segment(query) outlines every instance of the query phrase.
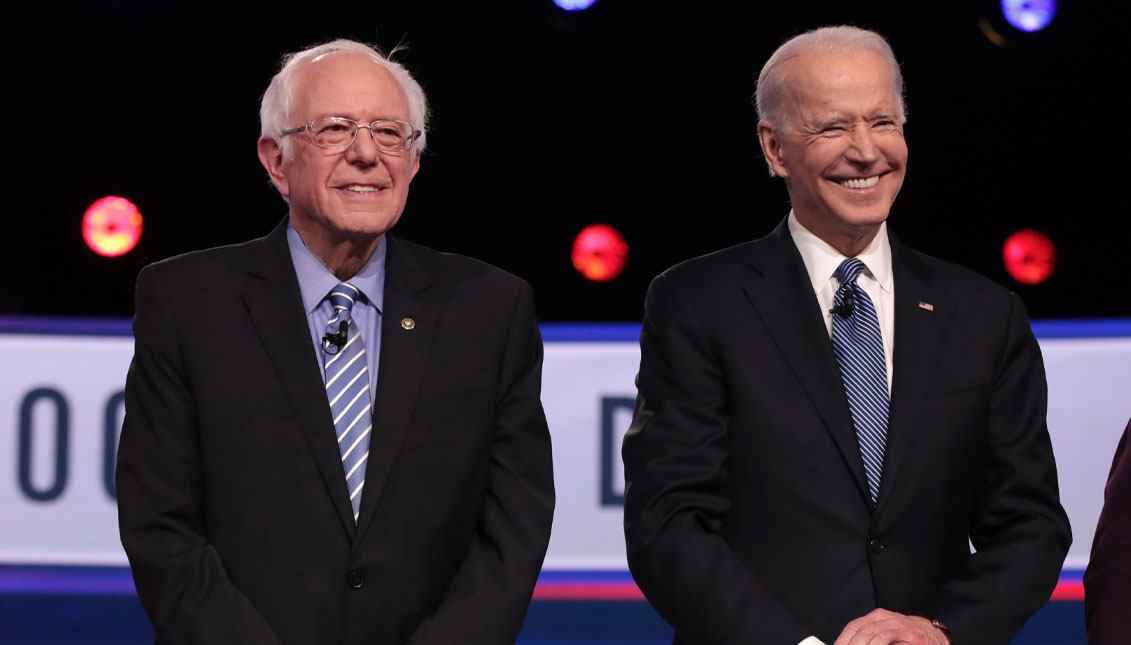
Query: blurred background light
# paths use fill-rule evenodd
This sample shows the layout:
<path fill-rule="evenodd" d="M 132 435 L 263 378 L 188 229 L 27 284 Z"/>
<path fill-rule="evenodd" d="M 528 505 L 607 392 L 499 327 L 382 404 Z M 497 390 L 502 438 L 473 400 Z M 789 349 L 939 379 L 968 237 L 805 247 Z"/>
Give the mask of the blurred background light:
<path fill-rule="evenodd" d="M 414 46 L 404 62 L 421 74 L 437 116 L 436 152 L 414 184 L 396 235 L 437 250 L 463 253 L 520 275 L 535 288 L 539 320 L 567 322 L 638 322 L 648 283 L 656 274 L 685 259 L 760 237 L 774 228 L 787 208 L 784 183 L 767 175 L 753 129 L 757 116 L 748 104 L 756 71 L 775 44 L 819 22 L 852 20 L 891 36 L 915 107 L 913 144 L 919 163 L 898 195 L 897 208 L 918 217 L 895 217 L 892 230 L 918 249 L 1019 287 L 1002 265 L 1002 243 L 1012 231 L 1032 227 L 1051 235 L 1061 256 L 1052 279 L 1023 295 L 1033 318 L 1131 316 L 1131 303 L 1109 298 L 1094 279 L 1131 239 L 1131 217 L 1103 217 L 1104 235 L 1066 222 L 1072 212 L 1107 213 L 1123 181 L 1121 163 L 1061 163 L 1057 181 L 1039 181 L 1034 159 L 1110 159 L 1113 137 L 1047 137 L 1049 124 L 1063 121 L 1063 96 L 1082 114 L 1107 114 L 1113 101 L 1104 88 L 1124 72 L 1125 3 L 1063 5 L 1046 29 L 1030 34 L 1007 23 L 1001 0 L 951 4 L 927 13 L 917 4 L 611 2 L 599 0 L 589 10 L 568 12 L 546 0 L 530 2 L 455 4 L 439 13 L 433 3 L 403 3 L 377 23 L 365 18 L 337 34 L 393 48 L 404 33 Z M 44 123 L 69 123 L 76 105 L 83 105 L 87 149 L 104 151 L 61 183 L 59 173 L 32 170 L 52 167 L 69 130 L 61 128 L 38 146 L 35 128 L 12 128 L 13 145 L 22 155 L 9 192 L 9 239 L 20 240 L 0 272 L 36 275 L 44 282 L 0 284 L 0 314 L 130 317 L 134 309 L 134 286 L 139 266 L 189 251 L 241 242 L 266 234 L 286 210 L 251 150 L 233 142 L 258 140 L 259 123 L 210 106 L 253 109 L 281 53 L 314 40 L 312 25 L 284 11 L 254 11 L 238 3 L 214 15 L 186 3 L 93 2 L 67 13 L 48 3 L 27 4 L 7 46 L 16 85 L 36 88 L 37 115 Z M 133 200 L 148 220 L 135 248 L 115 260 L 91 252 L 79 234 L 83 212 L 95 199 L 112 194 Z M 577 232 L 596 222 L 610 223 L 631 239 L 631 266 L 610 282 L 595 284 L 579 275 L 568 257 Z M 673 164 L 671 132 L 690 115 L 706 115 L 714 134 L 711 163 Z M 157 129 L 135 131 L 139 112 L 197 126 L 171 147 Z M 523 155 L 505 146 L 481 146 L 483 124 L 505 124 Z M 217 182 L 206 199 L 186 197 L 186 178 L 200 178 L 202 159 Z M 939 225 L 955 212 L 992 225 L 992 234 L 972 237 L 967 227 Z M 238 52 L 248 64 L 232 64 L 231 33 L 264 34 Z M 962 190 L 940 191 L 935 178 L 963 166 Z M 975 156 L 953 144 L 957 130 L 996 154 Z M 46 33 L 70 44 L 49 52 L 36 49 L 36 35 Z M 491 224 L 467 215 L 467 204 L 490 204 Z M 615 154 L 594 154 L 595 138 L 615 143 Z M 72 295 L 47 302 L 37 295 L 41 288 Z M 489 169 L 503 170 L 507 182 L 484 181 Z M 11 101 L 11 124 L 27 116 Z M 122 132 L 136 132 L 128 150 L 122 148 Z M 961 83 L 945 82 L 959 70 Z M 484 29 L 500 37 L 483 41 Z"/>
<path fill-rule="evenodd" d="M 572 259 L 574 267 L 587 279 L 597 282 L 606 282 L 614 279 L 622 273 L 627 263 L 628 245 L 622 234 L 613 227 L 603 224 L 595 224 L 586 227 L 576 236 L 572 248 Z"/>
<path fill-rule="evenodd" d="M 554 4 L 567 11 L 577 11 L 587 9 L 597 1 L 595 0 L 554 0 Z"/>
<path fill-rule="evenodd" d="M 1052 20 L 1055 15 L 1057 7 L 1056 0 L 1001 0 L 1002 13 L 1010 25 L 1021 31 L 1032 32 L 1045 28 Z"/>
<path fill-rule="evenodd" d="M 1007 271 L 1013 279 L 1023 284 L 1034 285 L 1042 283 L 1050 277 L 1056 268 L 1056 248 L 1051 239 L 1041 232 L 1030 229 L 1021 229 L 1010 235 L 1006 240 L 1003 247 L 1003 261 Z"/>
<path fill-rule="evenodd" d="M 142 215 L 134 204 L 125 198 L 114 196 L 107 196 L 96 201 L 85 212 L 82 224 L 82 232 L 84 240 L 89 248 L 99 255 L 110 257 L 120 256 L 130 251 L 138 244 L 142 231 Z"/>

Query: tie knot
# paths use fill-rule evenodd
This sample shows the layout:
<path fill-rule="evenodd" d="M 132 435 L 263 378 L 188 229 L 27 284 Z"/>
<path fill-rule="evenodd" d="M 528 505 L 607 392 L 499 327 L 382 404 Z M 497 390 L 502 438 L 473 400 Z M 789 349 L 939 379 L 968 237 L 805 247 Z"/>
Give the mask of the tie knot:
<path fill-rule="evenodd" d="M 360 291 L 355 287 L 348 283 L 341 283 L 332 290 L 328 296 L 336 315 L 342 311 L 351 312 L 355 302 L 360 295 Z"/>
<path fill-rule="evenodd" d="M 856 258 L 847 258 L 838 267 L 836 271 L 836 276 L 840 285 L 853 284 L 864 270 L 866 266 L 863 262 Z"/>

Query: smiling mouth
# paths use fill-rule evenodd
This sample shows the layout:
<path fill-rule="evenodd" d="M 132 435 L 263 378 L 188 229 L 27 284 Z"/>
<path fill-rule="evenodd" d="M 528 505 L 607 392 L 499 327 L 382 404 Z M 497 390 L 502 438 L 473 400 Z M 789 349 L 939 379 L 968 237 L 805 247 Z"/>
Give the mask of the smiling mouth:
<path fill-rule="evenodd" d="M 350 192 L 366 194 L 378 191 L 380 188 L 375 186 L 367 185 L 349 185 L 341 187 L 345 190 Z"/>
<path fill-rule="evenodd" d="M 850 189 L 865 189 L 875 186 L 879 181 L 881 175 L 877 175 L 867 178 L 855 178 L 836 181 L 841 185 Z"/>

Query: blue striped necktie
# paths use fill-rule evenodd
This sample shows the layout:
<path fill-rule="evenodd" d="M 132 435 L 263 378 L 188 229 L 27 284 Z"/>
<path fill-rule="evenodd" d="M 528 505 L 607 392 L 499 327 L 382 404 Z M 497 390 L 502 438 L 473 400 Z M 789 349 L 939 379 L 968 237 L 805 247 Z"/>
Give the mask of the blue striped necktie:
<path fill-rule="evenodd" d="M 840 284 L 834 296 L 834 306 L 832 344 L 843 382 L 864 465 L 872 504 L 876 503 L 883 468 L 889 408 L 886 361 L 877 312 L 871 299 L 857 283 L 857 279 L 866 266 L 857 258 L 848 258 L 839 265 L 836 276 Z"/>
<path fill-rule="evenodd" d="M 325 371 L 326 390 L 332 413 L 355 522 L 358 518 L 369 448 L 372 418 L 367 356 L 365 347 L 356 323 L 352 319 L 351 313 L 355 302 L 361 295 L 357 288 L 347 283 L 336 286 L 328 296 L 335 312 L 328 321 L 326 335 L 322 342 Z M 330 339 L 339 339 L 340 346 Z"/>

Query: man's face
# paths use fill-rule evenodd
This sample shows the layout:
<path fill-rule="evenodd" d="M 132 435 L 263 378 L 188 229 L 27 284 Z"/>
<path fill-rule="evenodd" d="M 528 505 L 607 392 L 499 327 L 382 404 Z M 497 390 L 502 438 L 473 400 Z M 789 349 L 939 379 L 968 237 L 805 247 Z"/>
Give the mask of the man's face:
<path fill-rule="evenodd" d="M 808 53 L 785 62 L 787 79 L 786 110 L 788 121 L 781 132 L 772 129 L 766 121 L 759 124 L 759 133 L 765 154 L 774 172 L 785 179 L 795 215 L 806 228 L 839 249 L 843 240 L 852 248 L 869 241 L 887 217 L 902 184 L 908 155 L 897 98 L 889 67 L 881 55 L 869 50 L 835 54 Z"/>
<path fill-rule="evenodd" d="M 352 146 L 346 150 L 329 150 L 315 146 L 305 133 L 290 135 L 293 154 L 289 161 L 278 155 L 277 172 L 271 172 L 275 185 L 289 201 L 292 222 L 309 246 L 376 240 L 397 222 L 405 206 L 410 182 L 419 168 L 419 160 L 414 151 L 388 152 L 379 150 L 367 130 L 359 129 Z M 410 122 L 408 101 L 401 87 L 387 70 L 364 56 L 350 52 L 334 52 L 316 59 L 299 70 L 294 80 L 293 109 L 287 127 L 298 127 L 319 118 L 332 116 L 347 117 L 365 125 L 377 119 L 392 119 Z"/>

